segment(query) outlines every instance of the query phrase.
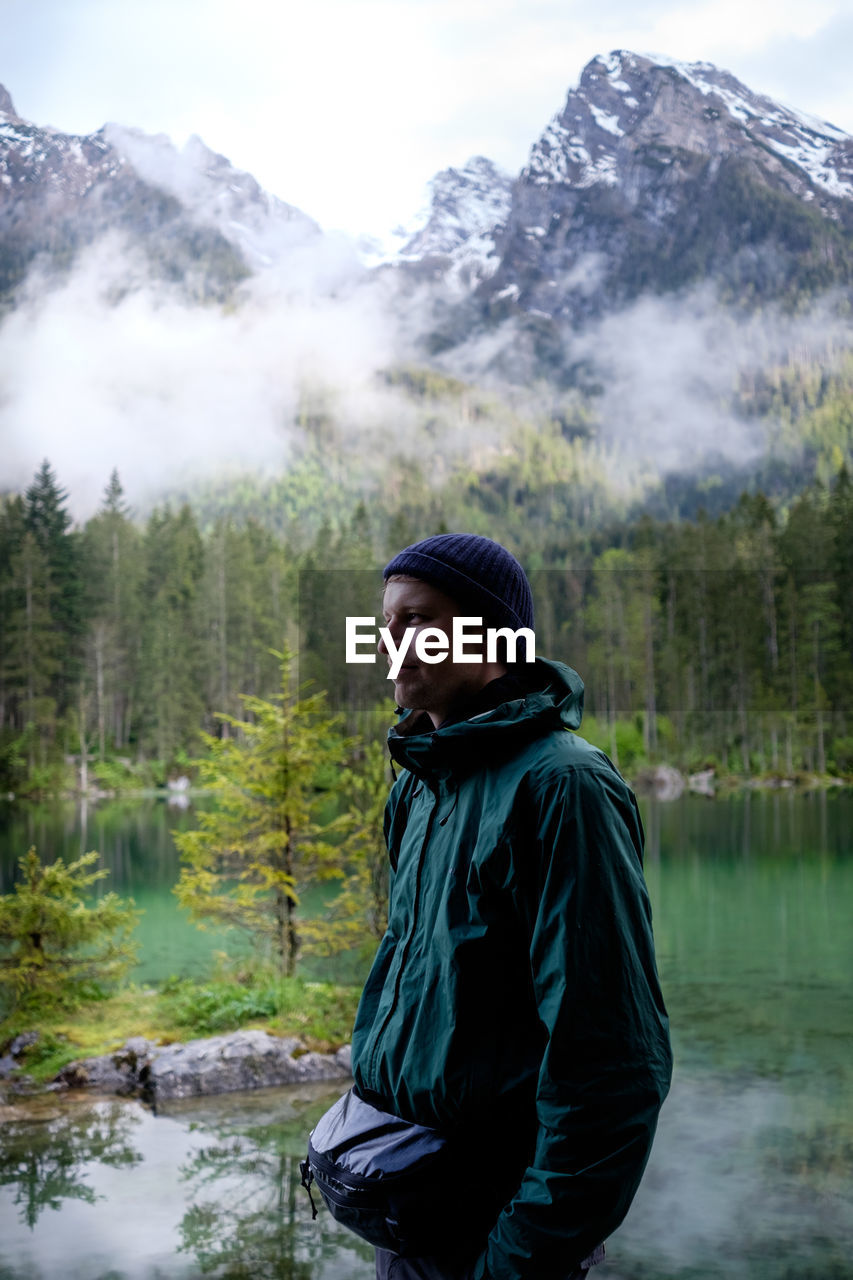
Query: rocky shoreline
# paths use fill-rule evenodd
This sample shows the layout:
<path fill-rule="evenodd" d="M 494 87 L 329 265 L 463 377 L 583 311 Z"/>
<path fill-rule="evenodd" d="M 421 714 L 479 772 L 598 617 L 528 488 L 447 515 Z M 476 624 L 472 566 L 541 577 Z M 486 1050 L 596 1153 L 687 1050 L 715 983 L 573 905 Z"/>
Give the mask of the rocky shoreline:
<path fill-rule="evenodd" d="M 47 1089 L 52 1092 L 68 1090 L 141 1098 L 155 1106 L 160 1102 L 282 1085 L 349 1078 L 351 1067 L 350 1048 L 347 1044 L 334 1053 L 320 1053 L 308 1050 L 297 1037 L 277 1037 L 260 1030 L 242 1030 L 187 1042 L 159 1045 L 140 1037 L 132 1037 L 119 1049 L 107 1055 L 72 1062 L 63 1068 Z M 17 1093 L 25 1081 L 14 1081 L 11 1073 L 5 1079 Z"/>
<path fill-rule="evenodd" d="M 660 801 L 670 802 L 678 799 L 687 792 L 713 799 L 719 795 L 726 795 L 736 791 L 768 791 L 789 790 L 810 791 L 849 787 L 853 779 L 817 773 L 791 776 L 781 773 L 772 773 L 755 776 L 728 774 L 720 775 L 712 768 L 686 774 L 667 764 L 641 766 L 625 775 L 627 780 L 637 794 L 653 797 Z"/>

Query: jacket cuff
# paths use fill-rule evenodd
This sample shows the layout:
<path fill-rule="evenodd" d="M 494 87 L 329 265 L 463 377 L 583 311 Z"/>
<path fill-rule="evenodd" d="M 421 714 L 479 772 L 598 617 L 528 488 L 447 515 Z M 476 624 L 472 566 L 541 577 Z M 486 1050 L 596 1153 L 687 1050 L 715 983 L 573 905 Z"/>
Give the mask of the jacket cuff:
<path fill-rule="evenodd" d="M 486 1268 L 486 1254 L 485 1252 L 476 1259 L 470 1274 L 470 1280 L 491 1280 L 488 1272 Z"/>

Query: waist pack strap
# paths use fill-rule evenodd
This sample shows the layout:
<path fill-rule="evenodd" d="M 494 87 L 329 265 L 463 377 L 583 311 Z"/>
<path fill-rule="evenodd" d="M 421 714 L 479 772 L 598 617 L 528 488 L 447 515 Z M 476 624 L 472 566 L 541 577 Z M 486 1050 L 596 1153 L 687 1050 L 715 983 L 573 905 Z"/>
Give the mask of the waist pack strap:
<path fill-rule="evenodd" d="M 300 1161 L 301 1185 L 305 1188 L 309 1196 L 312 1210 L 312 1221 L 316 1219 L 318 1215 L 318 1211 L 311 1190 L 311 1185 L 315 1179 L 308 1160 Z"/>

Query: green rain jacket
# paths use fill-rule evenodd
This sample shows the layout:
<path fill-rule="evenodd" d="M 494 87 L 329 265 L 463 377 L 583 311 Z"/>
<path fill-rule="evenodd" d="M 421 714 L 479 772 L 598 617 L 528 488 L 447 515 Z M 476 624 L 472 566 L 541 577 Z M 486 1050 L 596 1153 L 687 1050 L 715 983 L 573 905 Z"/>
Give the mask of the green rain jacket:
<path fill-rule="evenodd" d="M 584 684 L 568 666 L 538 659 L 515 698 L 435 730 L 427 717 L 409 712 L 389 734 L 390 753 L 403 768 L 389 797 L 384 824 L 392 871 L 388 927 L 362 994 L 353 1037 L 353 1073 L 357 1092 L 383 1109 L 464 1139 L 465 1170 L 448 1194 L 458 1198 L 490 1187 L 495 1197 L 474 1280 L 562 1280 L 623 1220 L 640 1181 L 672 1074 L 668 1024 L 655 966 L 649 901 L 642 873 L 642 828 L 634 795 L 605 755 L 571 732 L 580 725 Z"/>

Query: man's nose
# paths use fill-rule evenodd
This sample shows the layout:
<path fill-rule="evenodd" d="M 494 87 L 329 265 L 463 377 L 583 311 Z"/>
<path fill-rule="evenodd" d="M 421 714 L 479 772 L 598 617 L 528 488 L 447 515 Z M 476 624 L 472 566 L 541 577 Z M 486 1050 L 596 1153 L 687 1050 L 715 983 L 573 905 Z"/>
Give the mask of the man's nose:
<path fill-rule="evenodd" d="M 394 646 L 398 648 L 406 629 L 406 624 L 404 620 L 387 619 L 384 625 L 386 632 L 389 634 Z M 385 656 L 390 658 L 390 654 L 383 635 L 380 633 L 377 645 L 377 651 Z"/>

